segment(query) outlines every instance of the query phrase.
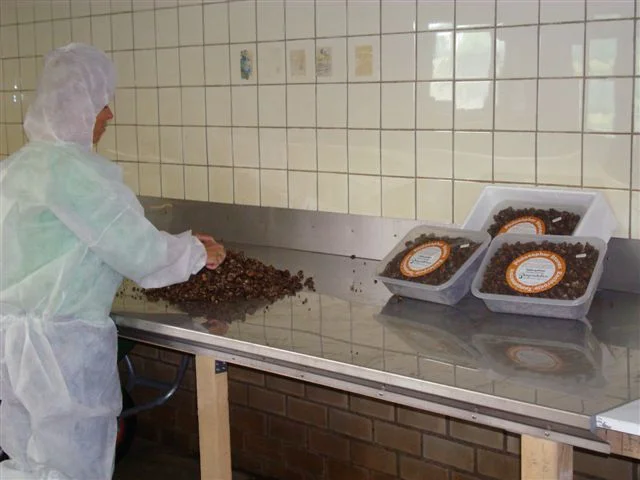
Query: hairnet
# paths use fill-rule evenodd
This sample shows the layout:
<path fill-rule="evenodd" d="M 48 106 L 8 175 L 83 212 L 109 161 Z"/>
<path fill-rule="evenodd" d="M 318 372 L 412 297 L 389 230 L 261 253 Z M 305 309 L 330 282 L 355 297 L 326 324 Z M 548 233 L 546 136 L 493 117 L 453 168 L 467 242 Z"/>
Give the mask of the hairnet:
<path fill-rule="evenodd" d="M 93 130 L 97 114 L 107 105 L 114 93 L 116 78 L 115 69 L 110 59 L 100 50 L 88 45 L 73 43 L 55 50 L 45 56 L 43 72 L 39 81 L 36 96 L 27 113 L 24 124 L 25 132 L 31 141 L 73 142 L 90 149 L 93 141 Z"/>

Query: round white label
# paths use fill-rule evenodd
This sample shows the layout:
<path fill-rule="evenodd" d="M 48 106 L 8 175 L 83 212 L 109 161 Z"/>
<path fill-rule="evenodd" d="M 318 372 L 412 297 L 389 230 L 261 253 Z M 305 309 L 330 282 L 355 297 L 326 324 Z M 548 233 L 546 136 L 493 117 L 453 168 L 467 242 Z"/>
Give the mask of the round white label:
<path fill-rule="evenodd" d="M 542 349 L 530 346 L 520 346 L 510 348 L 507 354 L 514 362 L 531 369 L 543 371 L 551 371 L 557 369 L 561 363 L 560 359 L 555 355 Z"/>
<path fill-rule="evenodd" d="M 525 216 L 513 220 L 502 227 L 499 233 L 533 234 L 535 235 L 544 234 L 546 230 L 545 224 L 543 220 L 534 216 Z"/>
<path fill-rule="evenodd" d="M 419 246 L 411 250 L 403 259 L 400 266 L 401 271 L 405 276 L 414 277 L 425 275 L 437 269 L 446 261 L 449 256 L 451 248 L 450 245 L 442 241 L 432 241 Z"/>
<path fill-rule="evenodd" d="M 562 257 L 552 252 L 544 251 L 533 251 L 519 257 L 510 264 L 506 273 L 506 279 L 511 288 L 522 293 L 539 293 L 548 290 L 558 284 L 562 279 L 566 272 L 566 265 Z"/>

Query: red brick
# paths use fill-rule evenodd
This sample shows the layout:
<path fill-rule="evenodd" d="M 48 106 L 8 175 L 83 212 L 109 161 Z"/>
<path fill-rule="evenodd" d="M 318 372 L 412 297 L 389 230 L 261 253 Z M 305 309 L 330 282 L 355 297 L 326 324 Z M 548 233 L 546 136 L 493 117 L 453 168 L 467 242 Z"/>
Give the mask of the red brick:
<path fill-rule="evenodd" d="M 520 476 L 520 461 L 518 457 L 497 453 L 482 449 L 477 449 L 478 463 L 478 472 L 484 475 L 503 480 L 511 480 Z M 615 477 L 618 479 L 623 477 Z"/>
<path fill-rule="evenodd" d="M 479 480 L 479 478 L 475 476 L 468 474 L 461 473 L 456 471 L 452 471 L 451 474 L 451 480 Z M 578 480 L 574 478 L 573 480 Z"/>
<path fill-rule="evenodd" d="M 338 410 L 331 409 L 329 413 L 329 421 L 330 429 L 349 436 L 365 440 L 372 440 L 372 423 L 370 419 Z"/>
<path fill-rule="evenodd" d="M 306 444 L 306 426 L 280 417 L 273 416 L 269 418 L 269 433 L 271 437 L 279 439 L 285 442 L 300 445 Z"/>
<path fill-rule="evenodd" d="M 229 402 L 233 404 L 248 405 L 248 388 L 246 384 L 234 381 L 228 381 L 228 394 Z"/>
<path fill-rule="evenodd" d="M 284 451 L 287 467 L 292 470 L 300 472 L 309 475 L 323 476 L 324 470 L 324 461 L 320 456 L 295 447 L 285 447 Z"/>
<path fill-rule="evenodd" d="M 370 399 L 369 398 L 352 395 L 350 399 L 350 410 L 352 411 L 366 416 L 370 416 L 387 420 L 394 420 L 394 408 L 393 404 Z"/>
<path fill-rule="evenodd" d="M 166 349 L 159 349 L 159 356 L 162 362 L 174 365 L 179 365 L 182 359 L 184 354 L 174 351 Z"/>
<path fill-rule="evenodd" d="M 195 392 L 196 390 L 196 381 L 195 372 L 190 370 L 186 370 L 180 388 L 188 391 Z"/>
<path fill-rule="evenodd" d="M 144 344 L 136 344 L 131 353 L 138 356 L 151 359 L 155 359 L 159 358 L 159 349 L 156 347 Z"/>
<path fill-rule="evenodd" d="M 344 438 L 325 430 L 310 429 L 309 432 L 309 449 L 323 455 L 345 461 L 349 460 L 349 441 Z"/>
<path fill-rule="evenodd" d="M 468 422 L 451 419 L 449 427 L 450 427 L 449 433 L 452 437 L 469 442 L 500 450 L 502 450 L 504 446 L 504 436 L 502 431 L 493 428 L 477 426 Z"/>
<path fill-rule="evenodd" d="M 228 370 L 229 378 L 237 381 L 251 384 L 259 386 L 265 386 L 265 381 L 264 374 L 258 371 L 237 366 L 233 365 L 229 365 Z"/>
<path fill-rule="evenodd" d="M 353 441 L 351 443 L 351 458 L 353 463 L 369 469 L 391 474 L 396 474 L 397 470 L 397 453 L 369 444 Z"/>
<path fill-rule="evenodd" d="M 312 401 L 340 408 L 348 408 L 348 395 L 343 392 L 325 387 L 314 385 L 306 385 L 306 397 Z"/>
<path fill-rule="evenodd" d="M 370 475 L 369 480 L 396 480 L 399 478 L 395 475 L 390 475 L 379 472 L 370 472 Z"/>
<path fill-rule="evenodd" d="M 281 394 L 252 386 L 249 389 L 249 405 L 254 408 L 267 412 L 281 415 L 285 415 L 285 396 Z"/>
<path fill-rule="evenodd" d="M 270 459 L 279 457 L 282 455 L 280 441 L 268 437 L 252 434 L 244 434 L 244 450 L 258 456 Z"/>
<path fill-rule="evenodd" d="M 375 442 L 384 446 L 416 455 L 421 455 L 421 436 L 418 431 L 398 426 L 394 424 L 378 421 L 374 421 Z"/>
<path fill-rule="evenodd" d="M 360 467 L 355 466 L 348 463 L 329 459 L 327 462 L 327 480 L 369 480 L 368 471 Z"/>
<path fill-rule="evenodd" d="M 397 419 L 398 423 L 406 425 L 415 428 L 435 433 L 446 434 L 446 417 L 438 415 L 422 412 L 412 409 L 397 407 Z"/>
<path fill-rule="evenodd" d="M 290 395 L 297 396 L 304 396 L 305 390 L 305 384 L 302 382 L 285 378 L 283 377 L 272 375 L 266 375 L 266 384 L 268 388 L 276 391 Z"/>
<path fill-rule="evenodd" d="M 423 435 L 423 454 L 425 458 L 444 464 L 453 466 L 468 471 L 474 471 L 474 449 L 468 446 L 440 438 L 429 435 Z"/>
<path fill-rule="evenodd" d="M 633 478 L 633 460 L 615 456 L 606 456 L 577 449 L 574 449 L 574 471 L 602 478 L 608 480 L 628 479 Z"/>
<path fill-rule="evenodd" d="M 326 427 L 327 423 L 327 407 L 296 398 L 289 397 L 287 400 L 287 416 L 294 420 L 320 427 Z"/>
<path fill-rule="evenodd" d="M 507 434 L 506 439 L 506 448 L 507 452 L 517 455 L 520 455 L 520 451 L 521 447 L 520 442 L 520 437 L 516 435 L 511 434 Z"/>
<path fill-rule="evenodd" d="M 177 375 L 177 368 L 176 366 L 163 363 L 159 362 L 146 362 L 144 369 L 144 376 L 157 381 L 166 382 L 173 382 Z"/>
<path fill-rule="evenodd" d="M 231 427 L 230 430 L 230 442 L 232 451 L 240 451 L 244 449 L 243 436 L 244 438 L 243 432 L 237 428 Z"/>
<path fill-rule="evenodd" d="M 250 433 L 262 435 L 266 435 L 267 425 L 265 414 L 241 407 L 231 407 L 230 412 L 230 425 L 245 433 Z"/>
<path fill-rule="evenodd" d="M 258 473 L 261 471 L 261 464 L 260 459 L 256 458 L 251 452 L 237 451 L 232 451 L 232 465 L 235 469 L 242 470 L 247 472 Z"/>
<path fill-rule="evenodd" d="M 448 480 L 448 471 L 445 469 L 435 465 L 428 463 L 424 460 L 420 460 L 404 456 L 400 456 L 400 475 L 403 480 L 423 480 L 427 479 L 432 480 Z"/>

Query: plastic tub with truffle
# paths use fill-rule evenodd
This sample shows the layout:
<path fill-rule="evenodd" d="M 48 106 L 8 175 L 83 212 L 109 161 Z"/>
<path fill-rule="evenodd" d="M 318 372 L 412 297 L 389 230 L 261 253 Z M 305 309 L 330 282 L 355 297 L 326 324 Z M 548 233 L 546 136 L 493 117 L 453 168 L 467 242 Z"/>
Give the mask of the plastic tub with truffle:
<path fill-rule="evenodd" d="M 493 186 L 486 186 L 462 227 L 468 229 L 486 231 L 493 237 L 506 233 L 596 237 L 608 241 L 618 226 L 614 213 L 603 194 L 599 192 L 571 191 L 565 190 Z"/>
<path fill-rule="evenodd" d="M 492 239 L 487 233 L 470 230 L 425 226 L 413 228 L 378 265 L 376 273 L 377 279 L 386 285 L 391 293 L 405 297 L 447 305 L 454 305 L 468 293 L 475 274 L 480 265 L 483 255 Z"/>
<path fill-rule="evenodd" d="M 484 301 L 489 310 L 496 312 L 570 319 L 580 319 L 586 316 L 595 295 L 602 274 L 607 245 L 601 238 L 593 237 L 539 236 L 507 233 L 496 237 L 492 242 L 472 284 L 472 293 Z"/>

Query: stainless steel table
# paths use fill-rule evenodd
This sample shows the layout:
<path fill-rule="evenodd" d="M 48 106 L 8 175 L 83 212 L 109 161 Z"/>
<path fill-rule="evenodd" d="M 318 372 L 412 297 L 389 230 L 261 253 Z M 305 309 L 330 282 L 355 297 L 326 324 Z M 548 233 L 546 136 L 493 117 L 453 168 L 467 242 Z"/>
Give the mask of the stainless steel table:
<path fill-rule="evenodd" d="M 522 478 L 563 478 L 572 468 L 572 446 L 605 453 L 613 452 L 640 458 L 639 438 L 598 430 L 594 422 L 597 414 L 640 398 L 640 293 L 600 290 L 587 319 L 574 321 L 491 314 L 479 300 L 469 297 L 453 308 L 393 297 L 373 279 L 376 260 L 350 256 L 353 246 L 333 247 L 339 254 L 303 251 L 295 238 L 306 234 L 293 232 L 294 238 L 271 244 L 288 243 L 290 247 L 226 243 L 266 263 L 314 276 L 317 292 L 306 291 L 268 306 L 258 303 L 245 302 L 223 308 L 198 305 L 197 314 L 187 314 L 168 304 L 150 302 L 126 286 L 112 309 L 121 334 L 127 338 L 196 355 L 201 448 L 218 452 L 218 456 L 202 456 L 203 478 L 230 478 L 226 373 L 214 370 L 214 360 L 237 364 L 502 429 L 522 435 Z M 254 223 L 264 244 L 270 236 L 267 224 L 277 228 L 277 214 L 266 213 L 272 220 Z M 306 222 L 305 230 L 322 223 L 324 219 Z M 246 240 L 244 232 L 235 231 L 235 238 Z M 163 210 L 165 205 L 151 205 L 151 211 Z M 230 222 L 224 231 L 229 239 Z M 380 243 L 393 244 L 393 237 Z M 635 258 L 635 243 L 630 256 Z M 162 227 L 162 217 L 155 220 Z"/>

